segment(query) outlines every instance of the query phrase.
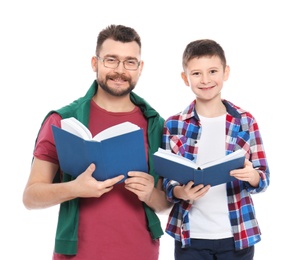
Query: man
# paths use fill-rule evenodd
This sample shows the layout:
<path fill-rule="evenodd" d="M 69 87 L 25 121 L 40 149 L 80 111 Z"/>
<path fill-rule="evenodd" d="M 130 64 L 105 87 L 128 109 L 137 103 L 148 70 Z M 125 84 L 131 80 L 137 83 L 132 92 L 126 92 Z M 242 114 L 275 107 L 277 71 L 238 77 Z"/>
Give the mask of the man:
<path fill-rule="evenodd" d="M 170 206 L 161 188 L 162 184 L 160 179 L 155 175 L 152 163 L 152 155 L 160 145 L 164 120 L 145 100 L 136 95 L 133 91 L 141 74 L 144 64 L 141 60 L 141 39 L 134 29 L 120 25 L 110 25 L 99 33 L 97 41 L 96 54 L 91 60 L 92 69 L 96 74 L 96 78 L 85 96 L 58 110 L 49 112 L 42 123 L 36 142 L 31 171 L 23 196 L 24 205 L 29 209 L 44 208 L 59 204 L 60 206 L 53 259 L 57 260 L 61 259 L 90 260 L 102 259 L 157 260 L 159 253 L 159 239 L 163 232 L 156 212 L 166 209 Z M 146 152 L 149 174 L 142 172 L 129 172 L 129 177 L 123 183 L 117 183 L 124 178 L 119 172 L 117 177 L 103 181 L 98 181 L 91 176 L 96 166 L 92 164 L 75 179 L 69 175 L 60 171 L 51 125 L 61 126 L 61 119 L 73 116 L 87 126 L 94 135 L 111 126 L 127 121 L 136 124 L 144 130 Z M 60 176 L 61 180 L 57 182 L 55 176 Z"/>

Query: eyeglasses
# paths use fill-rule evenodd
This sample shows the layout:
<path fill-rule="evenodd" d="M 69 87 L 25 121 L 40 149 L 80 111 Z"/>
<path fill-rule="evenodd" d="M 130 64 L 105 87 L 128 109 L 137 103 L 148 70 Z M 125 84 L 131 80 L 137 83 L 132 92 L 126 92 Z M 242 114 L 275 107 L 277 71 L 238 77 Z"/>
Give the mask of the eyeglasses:
<path fill-rule="evenodd" d="M 124 67 L 126 70 L 130 70 L 134 71 L 137 70 L 140 65 L 141 62 L 136 59 L 129 59 L 122 61 L 119 60 L 119 59 L 112 57 L 100 58 L 102 57 L 96 56 L 96 58 L 102 62 L 104 62 L 103 63 L 105 67 L 114 69 L 118 67 L 120 63 L 121 62 L 122 62 Z"/>

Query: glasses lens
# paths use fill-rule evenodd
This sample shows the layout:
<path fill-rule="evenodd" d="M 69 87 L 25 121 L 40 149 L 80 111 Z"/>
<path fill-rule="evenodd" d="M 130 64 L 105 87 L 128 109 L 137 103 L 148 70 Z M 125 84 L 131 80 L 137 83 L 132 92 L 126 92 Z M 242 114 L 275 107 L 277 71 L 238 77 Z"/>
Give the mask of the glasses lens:
<path fill-rule="evenodd" d="M 118 64 L 119 64 L 119 60 L 116 59 L 111 57 L 107 57 L 109 58 L 106 58 L 102 61 L 104 61 L 104 66 L 110 68 L 117 68 Z"/>
<path fill-rule="evenodd" d="M 130 59 L 132 60 L 126 60 L 122 63 L 124 63 L 124 67 L 128 70 L 136 70 L 138 68 L 139 64 L 140 63 L 136 60 Z"/>
<path fill-rule="evenodd" d="M 114 69 L 118 67 L 121 61 L 115 58 L 111 57 L 107 57 L 103 59 L 102 59 L 104 66 L 108 68 L 112 68 Z M 124 68 L 128 70 L 137 70 L 139 66 L 140 63 L 135 59 L 130 59 L 122 61 L 123 63 Z"/>

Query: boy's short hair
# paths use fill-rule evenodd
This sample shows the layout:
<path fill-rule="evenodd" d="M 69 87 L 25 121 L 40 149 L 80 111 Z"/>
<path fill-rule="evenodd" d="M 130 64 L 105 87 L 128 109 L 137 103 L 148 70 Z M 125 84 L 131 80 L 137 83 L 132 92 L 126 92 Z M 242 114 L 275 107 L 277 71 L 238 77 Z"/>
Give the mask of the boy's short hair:
<path fill-rule="evenodd" d="M 184 70 L 185 70 L 189 61 L 194 58 L 198 58 L 207 56 L 209 57 L 216 56 L 220 58 L 223 66 L 225 68 L 227 63 L 226 60 L 225 54 L 223 49 L 218 43 L 213 40 L 207 39 L 199 39 L 201 40 L 196 40 L 189 43 L 186 47 L 183 53 L 183 57 L 182 64 Z"/>

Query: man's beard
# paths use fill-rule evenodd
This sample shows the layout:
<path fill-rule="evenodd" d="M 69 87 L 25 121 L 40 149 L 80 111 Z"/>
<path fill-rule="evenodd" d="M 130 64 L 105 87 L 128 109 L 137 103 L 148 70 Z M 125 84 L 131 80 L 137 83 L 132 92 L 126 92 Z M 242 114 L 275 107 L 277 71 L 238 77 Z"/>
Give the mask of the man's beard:
<path fill-rule="evenodd" d="M 130 78 L 127 77 L 122 75 L 117 74 L 115 75 L 107 75 L 104 81 L 97 78 L 98 84 L 103 90 L 113 96 L 117 96 L 119 97 L 124 96 L 128 94 L 135 88 L 136 84 L 137 83 L 132 82 Z M 116 78 L 121 78 L 121 79 L 126 81 L 129 83 L 129 87 L 126 89 L 113 89 L 109 87 L 107 83 L 108 79 L 114 79 Z"/>

